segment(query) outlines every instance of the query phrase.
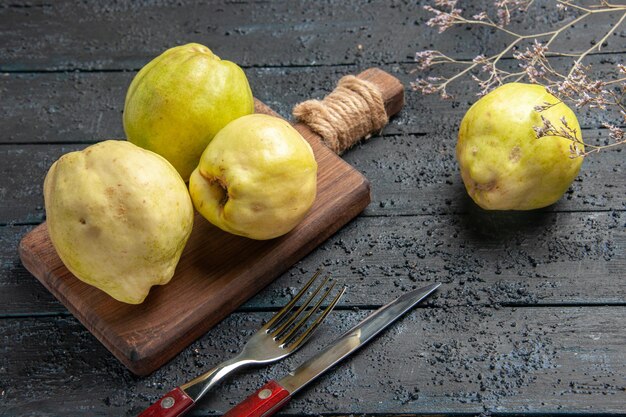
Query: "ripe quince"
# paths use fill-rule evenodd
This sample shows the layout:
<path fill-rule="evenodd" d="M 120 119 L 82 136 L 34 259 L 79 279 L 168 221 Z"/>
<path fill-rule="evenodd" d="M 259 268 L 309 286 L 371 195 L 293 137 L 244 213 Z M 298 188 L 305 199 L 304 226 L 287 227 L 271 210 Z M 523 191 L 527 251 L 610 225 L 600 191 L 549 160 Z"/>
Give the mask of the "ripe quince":
<path fill-rule="evenodd" d="M 213 224 L 227 232 L 259 240 L 270 239 L 287 233 L 301 221 L 312 205 L 316 195 L 317 165 L 311 146 L 290 124 L 279 118 L 261 114 L 255 114 L 242 117 L 231 122 L 216 135 L 203 153 L 198 166 L 192 173 L 189 183 L 191 197 L 198 212 Z"/>
<path fill-rule="evenodd" d="M 65 154 L 52 165 L 45 178 L 44 193 L 48 231 L 53 245 L 64 264 L 79 279 L 100 289 L 119 301 L 132 304 L 142 303 L 153 285 L 162 285 L 170 281 L 192 229 L 194 211 L 185 183 L 173 166 L 158 154 L 145 150 L 125 141 L 108 140 L 88 147 L 82 151 Z"/>
<path fill-rule="evenodd" d="M 573 157 L 570 149 L 571 141 L 561 136 L 545 136 L 538 139 L 533 128 L 543 126 L 542 116 L 557 129 L 564 128 L 563 119 L 571 131 L 576 131 L 580 136 L 580 128 L 576 116 L 569 107 L 547 91 L 544 86 L 519 83 L 508 83 L 497 88 L 477 101 L 468 111 L 461 122 L 456 151 L 463 181 L 470 196 L 480 207 L 490 210 L 529 210 L 547 206 L 559 200 L 577 175 L 583 161 L 583 157 Z M 536 106 L 544 106 L 545 110 L 537 111 Z"/>
<path fill-rule="evenodd" d="M 245 74 L 242 69 L 233 62 L 222 60 L 207 47 L 196 43 L 170 48 L 143 67 L 132 81 L 127 93 L 123 116 L 124 127 L 128 140 L 137 145 L 162 155 L 176 168 L 186 182 L 198 163 L 201 154 L 217 132 L 234 119 L 252 113 L 254 109 L 253 97 Z"/>

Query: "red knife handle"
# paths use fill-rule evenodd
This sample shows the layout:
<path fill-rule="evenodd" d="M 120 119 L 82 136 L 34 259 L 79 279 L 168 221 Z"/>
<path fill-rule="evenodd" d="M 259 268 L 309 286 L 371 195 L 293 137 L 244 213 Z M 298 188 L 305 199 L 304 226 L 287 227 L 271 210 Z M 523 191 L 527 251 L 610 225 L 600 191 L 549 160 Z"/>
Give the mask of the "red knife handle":
<path fill-rule="evenodd" d="M 176 417 L 183 416 L 194 404 L 193 399 L 188 396 L 180 387 L 176 387 L 140 414 L 139 417 Z"/>
<path fill-rule="evenodd" d="M 230 410 L 222 417 L 263 417 L 272 415 L 280 409 L 290 399 L 290 393 L 276 381 L 271 380 L 253 394 Z"/>

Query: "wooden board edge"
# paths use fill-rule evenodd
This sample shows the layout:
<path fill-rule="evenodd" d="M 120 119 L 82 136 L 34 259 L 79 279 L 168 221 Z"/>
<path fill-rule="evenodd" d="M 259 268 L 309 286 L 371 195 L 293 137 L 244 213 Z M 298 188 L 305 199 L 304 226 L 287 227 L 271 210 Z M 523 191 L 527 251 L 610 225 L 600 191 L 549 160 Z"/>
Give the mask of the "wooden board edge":
<path fill-rule="evenodd" d="M 120 362 L 125 363 L 126 359 L 124 353 L 116 348 L 117 345 L 125 345 L 123 339 L 101 332 L 87 325 L 89 321 L 85 315 L 79 310 L 74 308 L 73 306 L 64 295 L 62 291 L 58 291 L 47 284 L 51 274 L 44 271 L 39 270 L 35 264 L 28 261 L 30 259 L 41 259 L 31 248 L 29 242 L 39 235 L 48 234 L 46 222 L 44 222 L 23 236 L 18 246 L 18 254 L 23 265 L 67 310 L 117 358 Z M 43 262 L 38 263 L 43 265 Z"/>
<path fill-rule="evenodd" d="M 349 222 L 358 216 L 371 202 L 371 192 L 369 180 L 357 171 L 361 182 L 349 192 L 341 195 L 340 199 L 350 201 L 354 195 L 363 195 L 358 200 L 359 204 L 351 205 L 338 217 L 338 221 L 326 227 L 312 239 L 292 254 L 279 268 L 275 268 L 273 273 L 264 275 L 265 279 L 257 286 L 250 296 L 242 297 L 233 303 L 238 306 L 247 301 L 285 272 L 295 263 L 304 257 L 333 235 Z M 202 320 L 197 326 L 181 336 L 178 343 L 172 344 L 166 352 L 158 349 L 137 349 L 133 346 L 127 345 L 129 354 L 114 354 L 131 372 L 139 376 L 147 376 L 168 362 L 183 350 L 234 311 L 237 307 L 231 311 L 227 311 L 223 314 Z M 108 349 L 112 351 L 109 344 L 102 342 Z"/>
<path fill-rule="evenodd" d="M 227 316 L 230 312 L 202 321 L 203 325 L 196 328 L 186 333 L 164 353 L 162 350 L 142 350 L 128 344 L 122 339 L 116 339 L 113 335 L 93 329 L 89 330 L 113 355 L 133 373 L 139 376 L 144 376 L 150 374 L 176 356 L 179 352 L 205 333 L 216 324 Z M 290 259 L 283 263 L 283 267 L 276 269 L 276 273 L 266 275 L 267 279 L 259 284 L 258 290 L 263 289 L 288 269 L 294 263 L 301 259 L 330 237 L 365 209 L 371 201 L 370 182 L 361 174 L 357 172 L 361 180 L 359 184 L 347 193 L 342 194 L 338 199 L 350 201 L 353 195 L 363 195 L 357 199 L 359 205 L 353 205 L 342 211 L 336 223 L 330 224 L 312 239 L 291 255 Z M 83 326 L 87 327 L 87 318 L 79 311 L 72 306 L 63 295 L 62 291 L 57 291 L 47 285 L 47 274 L 37 268 L 37 262 L 28 262 L 40 258 L 32 248 L 31 240 L 39 235 L 47 233 L 47 226 L 44 222 L 23 236 L 18 246 L 18 252 L 23 265 L 48 291 L 56 297 Z M 257 291 L 249 297 L 236 300 L 235 304 L 240 305 L 255 295 Z"/>
<path fill-rule="evenodd" d="M 27 243 L 35 236 L 43 232 L 42 228 L 43 229 L 47 229 L 46 223 L 44 222 L 39 225 L 25 234 L 20 240 L 18 247 L 18 254 L 20 258 L 21 262 L 26 269 L 41 282 L 42 280 L 39 276 L 44 273 L 38 270 L 35 264 L 28 261 L 30 259 L 39 259 L 32 250 L 30 245 Z"/>

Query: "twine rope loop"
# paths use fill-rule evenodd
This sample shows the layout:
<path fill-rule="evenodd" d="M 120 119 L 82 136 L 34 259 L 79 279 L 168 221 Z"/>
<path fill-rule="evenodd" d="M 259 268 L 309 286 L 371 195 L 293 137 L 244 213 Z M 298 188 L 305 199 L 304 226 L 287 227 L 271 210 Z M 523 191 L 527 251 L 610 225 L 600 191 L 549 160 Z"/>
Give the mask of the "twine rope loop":
<path fill-rule="evenodd" d="M 322 100 L 308 100 L 297 105 L 292 112 L 295 118 L 308 125 L 310 129 L 322 137 L 327 146 L 333 151 L 340 155 L 363 138 L 368 138 L 374 133 L 379 133 L 388 122 L 382 95 L 378 87 L 374 84 L 351 75 L 341 77 L 335 90 Z"/>

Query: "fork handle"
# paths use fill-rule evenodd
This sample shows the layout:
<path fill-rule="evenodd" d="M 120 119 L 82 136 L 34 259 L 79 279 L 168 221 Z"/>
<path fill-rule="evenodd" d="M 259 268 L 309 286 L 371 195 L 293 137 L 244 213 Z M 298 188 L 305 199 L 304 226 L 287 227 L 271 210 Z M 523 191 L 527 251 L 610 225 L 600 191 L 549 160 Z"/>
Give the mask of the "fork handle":
<path fill-rule="evenodd" d="M 218 365 L 214 368 L 190 381 L 172 390 L 140 414 L 139 417 L 178 417 L 183 415 L 190 410 L 195 403 L 204 396 L 207 391 L 225 376 L 239 367 L 254 362 L 242 354 L 225 361 Z"/>
<path fill-rule="evenodd" d="M 291 397 L 291 393 L 276 381 L 271 380 L 257 391 L 228 411 L 223 417 L 266 417 L 274 414 L 288 402 Z"/>
<path fill-rule="evenodd" d="M 139 417 L 176 417 L 183 416 L 195 404 L 194 400 L 185 393 L 180 387 L 176 387 L 161 398 L 140 414 Z"/>

